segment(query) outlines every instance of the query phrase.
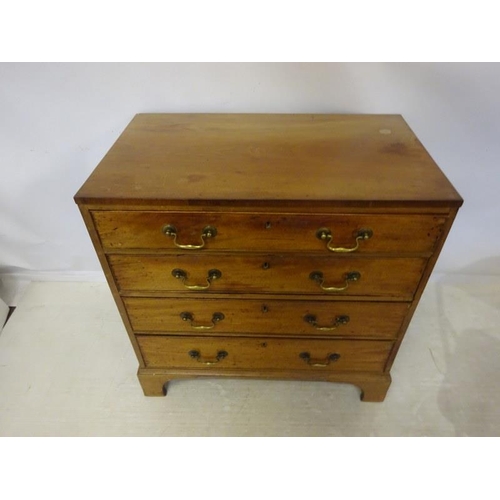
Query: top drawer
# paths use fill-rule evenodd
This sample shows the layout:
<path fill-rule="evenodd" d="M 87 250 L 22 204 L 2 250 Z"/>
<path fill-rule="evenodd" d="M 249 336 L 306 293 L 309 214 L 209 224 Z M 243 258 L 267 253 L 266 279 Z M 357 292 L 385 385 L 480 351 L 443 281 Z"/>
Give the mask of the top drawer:
<path fill-rule="evenodd" d="M 302 251 L 324 253 L 371 253 L 380 252 L 403 253 L 423 253 L 432 252 L 442 231 L 446 218 L 442 216 L 398 214 L 391 215 L 367 214 L 332 214 L 322 215 L 228 213 L 140 211 L 92 211 L 95 225 L 105 251 L 111 252 L 123 249 L 153 249 L 169 251 L 181 248 L 192 252 L 233 251 L 298 252 Z"/>

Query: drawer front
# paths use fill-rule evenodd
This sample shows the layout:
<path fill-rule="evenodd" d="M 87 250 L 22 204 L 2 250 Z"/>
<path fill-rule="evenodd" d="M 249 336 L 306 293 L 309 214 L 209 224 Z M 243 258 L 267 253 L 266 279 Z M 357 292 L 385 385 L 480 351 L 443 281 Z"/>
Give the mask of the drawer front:
<path fill-rule="evenodd" d="M 384 367 L 393 343 L 389 341 L 286 339 L 266 338 L 246 338 L 224 337 L 213 338 L 137 335 L 136 337 L 147 367 L 158 368 L 167 368 L 221 370 L 229 368 L 234 369 L 317 370 L 350 371 L 382 371 Z"/>
<path fill-rule="evenodd" d="M 174 333 L 199 335 L 240 334 L 253 334 L 331 336 L 387 338 L 395 338 L 408 309 L 408 303 L 328 301 L 241 300 L 237 299 L 150 298 L 124 297 L 124 301 L 131 324 L 135 331 L 142 332 Z"/>
<path fill-rule="evenodd" d="M 250 255 L 181 254 L 156 256 L 146 255 L 109 255 L 108 260 L 119 288 L 123 292 L 175 292 L 195 294 L 206 293 L 274 293 L 311 294 L 337 296 L 395 297 L 399 300 L 411 300 L 422 273 L 426 260 L 421 258 L 403 258 L 321 257 L 262 255 Z M 201 288 L 197 290 L 186 288 L 195 286 Z"/>
<path fill-rule="evenodd" d="M 412 252 L 432 252 L 446 220 L 443 216 L 421 215 L 366 215 L 360 214 L 344 215 L 242 214 L 158 212 L 114 211 L 93 211 L 93 218 L 105 251 L 111 252 L 122 249 L 142 249 L 175 250 L 181 245 L 204 246 L 200 249 L 190 249 L 194 252 L 205 252 L 227 250 L 235 251 L 298 252 L 306 251 L 335 255 L 333 251 L 327 249 L 327 245 L 335 250 L 344 249 L 352 250 L 358 246 L 356 253 L 389 252 L 399 253 Z M 215 228 L 210 237 L 201 237 L 207 226 Z M 176 229 L 165 236 L 164 229 L 167 225 Z M 323 235 L 323 239 L 318 238 L 319 229 L 329 229 Z M 365 229 L 370 232 L 359 233 Z"/>

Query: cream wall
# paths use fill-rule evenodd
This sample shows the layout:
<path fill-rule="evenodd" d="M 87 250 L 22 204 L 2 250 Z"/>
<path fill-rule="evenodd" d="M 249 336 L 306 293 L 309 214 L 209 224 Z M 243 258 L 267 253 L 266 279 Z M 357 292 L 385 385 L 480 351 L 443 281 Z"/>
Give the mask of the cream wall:
<path fill-rule="evenodd" d="M 72 197 L 136 112 L 288 112 L 401 113 L 434 158 L 466 200 L 436 268 L 440 272 L 500 273 L 500 172 L 500 100 L 499 96 L 500 64 L 298 63 L 274 64 L 163 63 L 157 64 L 143 63 L 107 64 L 0 64 L 0 275 L 25 275 L 31 279 L 87 279 L 100 276 L 100 268 Z"/>

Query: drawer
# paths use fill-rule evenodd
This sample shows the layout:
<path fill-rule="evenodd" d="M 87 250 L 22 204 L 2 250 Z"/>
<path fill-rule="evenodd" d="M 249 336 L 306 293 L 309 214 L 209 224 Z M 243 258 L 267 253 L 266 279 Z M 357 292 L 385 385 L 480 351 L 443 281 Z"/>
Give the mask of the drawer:
<path fill-rule="evenodd" d="M 420 258 L 317 257 L 303 256 L 217 254 L 173 254 L 169 255 L 108 255 L 108 261 L 121 292 L 177 292 L 193 294 L 207 293 L 276 293 L 309 294 L 337 296 L 393 297 L 403 301 L 411 300 L 427 260 Z M 200 287 L 196 291 L 189 287 Z"/>
<path fill-rule="evenodd" d="M 432 251 L 447 219 L 442 216 L 401 214 L 397 215 L 357 214 L 324 215 L 209 213 L 119 211 L 93 211 L 92 215 L 104 250 L 110 252 L 122 249 L 141 249 L 174 250 L 183 245 L 204 246 L 190 251 L 254 251 L 299 252 L 304 251 L 331 254 L 335 253 L 327 249 L 327 245 L 333 249 L 352 249 L 358 247 L 355 251 L 359 253 L 389 252 L 394 253 L 420 253 Z M 205 227 L 213 227 L 210 237 L 202 237 Z M 165 226 L 171 226 L 170 236 L 164 235 Z M 322 240 L 318 237 L 320 229 L 325 229 Z M 369 234 L 369 239 L 362 239 Z"/>
<path fill-rule="evenodd" d="M 383 371 L 387 359 L 393 344 L 389 341 L 282 339 L 260 337 L 252 338 L 221 337 L 215 338 L 137 335 L 136 337 L 147 367 L 156 368 L 177 368 L 184 369 L 203 368 L 215 370 L 233 369 L 320 370 L 349 371 Z"/>
<path fill-rule="evenodd" d="M 219 299 L 173 298 L 151 298 L 123 297 L 124 302 L 133 328 L 136 332 L 189 333 L 195 335 L 244 334 L 296 335 L 395 338 L 408 309 L 408 303 L 388 302 L 307 301 Z"/>

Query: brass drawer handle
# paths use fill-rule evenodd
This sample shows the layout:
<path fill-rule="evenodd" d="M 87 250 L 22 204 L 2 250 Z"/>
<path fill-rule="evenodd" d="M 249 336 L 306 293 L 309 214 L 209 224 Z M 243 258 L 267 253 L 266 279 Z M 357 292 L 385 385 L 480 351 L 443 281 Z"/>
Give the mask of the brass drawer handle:
<path fill-rule="evenodd" d="M 360 273 L 356 271 L 349 272 L 344 275 L 345 285 L 341 287 L 329 286 L 324 286 L 324 280 L 323 273 L 319 271 L 315 271 L 310 273 L 309 278 L 312 280 L 317 282 L 321 289 L 327 292 L 339 292 L 347 290 L 350 282 L 358 281 L 361 277 Z"/>
<path fill-rule="evenodd" d="M 188 352 L 189 356 L 199 362 L 206 365 L 212 365 L 218 363 L 228 356 L 228 352 L 227 352 L 223 350 L 218 351 L 216 357 L 212 359 L 202 359 L 201 356 L 200 352 L 197 350 L 192 350 Z"/>
<path fill-rule="evenodd" d="M 213 313 L 212 318 L 212 325 L 198 325 L 194 324 L 194 315 L 189 312 L 182 312 L 180 315 L 181 319 L 186 322 L 189 321 L 190 325 L 193 329 L 204 330 L 213 329 L 218 322 L 222 321 L 225 317 L 223 313 L 217 312 Z"/>
<path fill-rule="evenodd" d="M 327 249 L 333 252 L 340 253 L 346 253 L 353 252 L 358 250 L 360 241 L 370 239 L 373 235 L 373 231 L 368 228 L 360 229 L 354 233 L 355 241 L 355 246 L 350 248 L 339 247 L 335 247 L 331 246 L 331 244 L 333 237 L 331 230 L 328 228 L 321 228 L 316 231 L 316 236 L 318 239 L 326 241 L 326 245 Z"/>
<path fill-rule="evenodd" d="M 178 248 L 191 250 L 200 249 L 204 247 L 206 242 L 206 239 L 213 238 L 217 235 L 217 229 L 212 226 L 206 226 L 203 230 L 201 236 L 201 244 L 196 245 L 188 244 L 181 244 L 177 242 L 177 230 L 175 226 L 171 224 L 167 224 L 162 228 L 162 232 L 167 236 L 174 238 L 174 243 Z"/>
<path fill-rule="evenodd" d="M 308 352 L 303 352 L 299 354 L 299 357 L 305 361 L 308 365 L 321 367 L 328 366 L 331 362 L 335 362 L 341 357 L 339 353 L 334 353 L 328 354 L 325 360 L 319 360 L 311 358 L 310 353 Z"/>
<path fill-rule="evenodd" d="M 179 269 L 174 269 L 171 274 L 177 279 L 181 280 L 185 288 L 192 290 L 204 290 L 208 289 L 211 285 L 212 281 L 222 278 L 222 272 L 216 269 L 209 270 L 207 276 L 206 280 L 208 285 L 187 285 L 186 282 L 188 276 L 186 271 Z"/>
<path fill-rule="evenodd" d="M 345 315 L 337 316 L 332 326 L 318 326 L 316 315 L 310 314 L 304 315 L 304 321 L 308 323 L 312 326 L 317 330 L 324 331 L 329 331 L 337 329 L 339 326 L 347 324 L 350 320 L 349 316 Z"/>

